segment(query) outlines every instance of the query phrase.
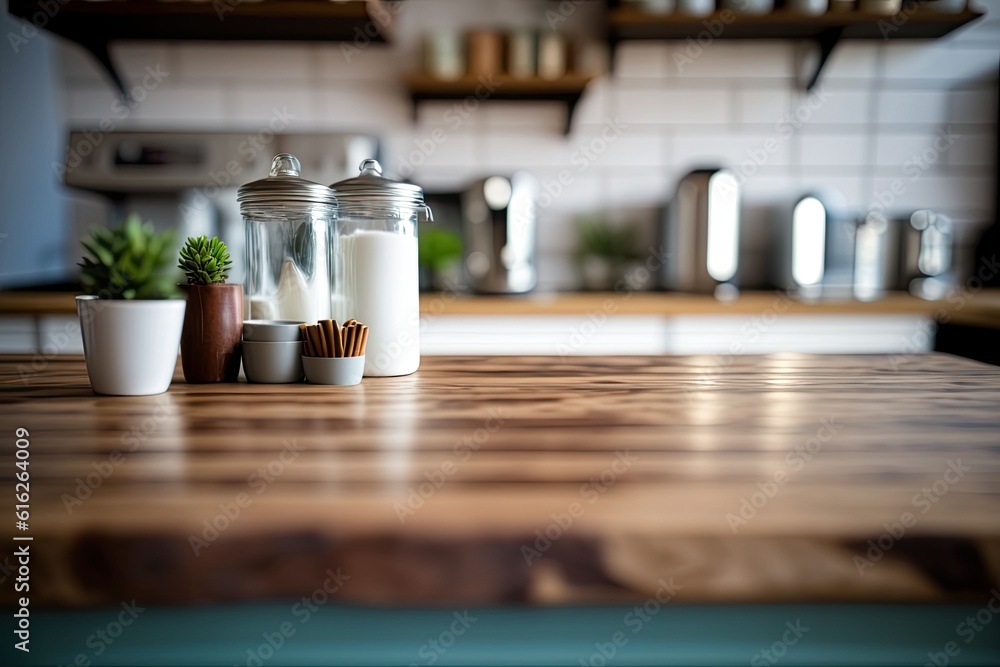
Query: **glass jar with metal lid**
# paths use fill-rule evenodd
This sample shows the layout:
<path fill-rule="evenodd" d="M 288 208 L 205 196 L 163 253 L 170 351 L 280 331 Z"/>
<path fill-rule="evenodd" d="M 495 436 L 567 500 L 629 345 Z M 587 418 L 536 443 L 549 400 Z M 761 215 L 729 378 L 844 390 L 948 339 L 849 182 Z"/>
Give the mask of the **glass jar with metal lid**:
<path fill-rule="evenodd" d="M 342 321 L 353 317 L 369 327 L 365 366 L 365 376 L 395 376 L 413 373 L 419 366 L 419 291 L 417 227 L 419 221 L 432 221 L 431 211 L 424 202 L 423 191 L 417 186 L 381 177 L 381 168 L 377 160 L 369 159 L 362 162 L 359 176 L 330 185 L 339 203 L 335 252 L 336 261 L 332 291 L 332 310 L 334 318 Z"/>
<path fill-rule="evenodd" d="M 247 259 L 245 317 L 252 320 L 289 320 L 313 323 L 331 317 L 330 288 L 332 281 L 334 227 L 337 213 L 337 199 L 328 187 L 300 178 L 300 163 L 294 155 L 280 154 L 273 158 L 269 177 L 240 186 L 237 197 L 246 230 L 246 255 Z"/>

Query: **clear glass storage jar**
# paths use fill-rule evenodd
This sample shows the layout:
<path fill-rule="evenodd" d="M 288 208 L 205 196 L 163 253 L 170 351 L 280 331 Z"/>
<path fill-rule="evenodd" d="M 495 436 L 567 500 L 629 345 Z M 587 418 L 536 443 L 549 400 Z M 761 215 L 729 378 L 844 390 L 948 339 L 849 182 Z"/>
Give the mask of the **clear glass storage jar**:
<path fill-rule="evenodd" d="M 417 226 L 419 221 L 432 221 L 432 215 L 423 198 L 423 191 L 417 186 L 381 177 L 381 167 L 375 159 L 362 161 L 359 176 L 335 183 L 330 186 L 339 203 L 334 246 L 335 268 L 331 294 L 331 309 L 334 318 L 342 322 L 352 317 L 370 328 L 366 351 L 365 376 L 399 376 L 415 372 L 420 364 L 419 343 L 420 322 Z"/>
<path fill-rule="evenodd" d="M 241 186 L 237 196 L 246 231 L 246 269 L 245 318 L 249 320 L 290 320 L 312 323 L 331 317 L 331 285 L 333 281 L 333 241 L 337 212 L 337 201 L 332 190 L 325 186 L 300 178 L 300 162 L 291 154 L 279 154 L 273 158 L 269 177 Z"/>

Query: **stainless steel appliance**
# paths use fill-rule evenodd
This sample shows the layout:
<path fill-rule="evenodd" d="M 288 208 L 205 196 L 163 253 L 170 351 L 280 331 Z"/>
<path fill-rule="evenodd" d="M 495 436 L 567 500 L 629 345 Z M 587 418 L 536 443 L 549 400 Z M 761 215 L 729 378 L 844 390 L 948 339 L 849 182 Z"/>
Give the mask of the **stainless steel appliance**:
<path fill-rule="evenodd" d="M 898 288 L 926 298 L 941 298 L 952 285 L 953 224 L 949 216 L 927 209 L 922 209 L 913 213 L 908 220 L 899 220 L 900 230 Z"/>
<path fill-rule="evenodd" d="M 477 293 L 512 294 L 530 292 L 537 284 L 536 256 L 536 226 L 538 181 L 526 172 L 518 172 L 509 177 L 493 176 L 476 182 L 462 194 L 463 258 L 469 287 Z"/>
<path fill-rule="evenodd" d="M 857 225 L 854 248 L 854 297 L 864 300 L 874 299 L 889 290 L 905 290 L 924 298 L 941 298 L 953 284 L 952 265 L 953 246 L 952 223 L 950 217 L 924 208 L 905 218 L 888 219 L 879 213 L 870 213 Z"/>
<path fill-rule="evenodd" d="M 661 286 L 671 290 L 715 294 L 721 285 L 731 286 L 738 268 L 740 207 L 740 187 L 736 175 L 728 169 L 702 169 L 690 172 L 679 181 L 675 196 L 668 207 L 662 237 L 667 257 L 661 272 Z"/>
<path fill-rule="evenodd" d="M 228 244 L 233 260 L 230 282 L 244 282 L 245 234 L 236 199 L 237 185 L 268 176 L 272 155 L 284 152 L 297 154 L 309 175 L 324 184 L 347 177 L 361 160 L 377 153 L 378 142 L 370 136 L 346 134 L 285 134 L 259 129 L 252 132 L 208 133 L 106 132 L 87 130 L 70 132 L 64 172 L 65 185 L 102 196 L 75 196 L 71 210 L 74 239 L 84 238 L 95 224 L 112 224 L 134 211 L 160 229 L 175 229 L 178 248 L 187 235 L 217 235 Z M 78 243 L 73 243 L 73 253 L 77 254 Z"/>
<path fill-rule="evenodd" d="M 895 289 L 898 275 L 898 233 L 899 227 L 880 213 L 870 211 L 857 225 L 855 231 L 853 269 L 853 295 L 860 300 L 873 300 L 878 298 L 886 291 Z"/>
<path fill-rule="evenodd" d="M 847 212 L 847 208 L 842 196 L 833 190 L 807 194 L 797 199 L 791 206 L 779 209 L 774 220 L 773 254 L 769 263 L 771 282 L 776 286 L 808 298 L 827 296 L 844 296 L 850 293 L 853 266 L 855 221 Z"/>

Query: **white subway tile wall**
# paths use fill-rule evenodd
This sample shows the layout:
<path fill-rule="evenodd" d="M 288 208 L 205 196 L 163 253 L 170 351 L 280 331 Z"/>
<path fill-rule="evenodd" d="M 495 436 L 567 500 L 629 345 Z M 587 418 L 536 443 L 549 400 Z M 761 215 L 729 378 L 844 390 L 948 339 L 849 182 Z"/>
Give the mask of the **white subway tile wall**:
<path fill-rule="evenodd" d="M 805 166 L 840 167 L 852 169 L 866 165 L 870 162 L 868 151 L 869 146 L 867 134 L 841 132 L 829 133 L 817 131 L 809 128 L 803 130 L 799 143 L 798 164 Z"/>
<path fill-rule="evenodd" d="M 760 124 L 771 127 L 775 125 L 777 119 L 791 111 L 791 93 L 787 87 L 771 84 L 762 84 L 768 87 L 757 87 L 753 81 L 743 81 L 734 93 L 735 97 L 734 102 L 736 113 L 735 122 L 741 124 Z"/>
<path fill-rule="evenodd" d="M 833 186 L 857 209 L 872 206 L 897 181 L 903 186 L 889 210 L 933 205 L 965 225 L 964 239 L 992 217 L 997 75 L 1000 58 L 1000 0 L 971 0 L 990 13 L 986 19 L 939 41 L 846 41 L 829 60 L 817 93 L 806 95 L 795 84 L 802 60 L 814 57 L 804 45 L 789 41 L 688 43 L 634 42 L 620 44 L 614 74 L 597 76 L 578 106 L 570 136 L 562 136 L 563 106 L 517 102 L 423 103 L 414 118 L 401 77 L 419 67 L 420 38 L 430 28 L 494 25 L 544 26 L 563 5 L 522 0 L 424 0 L 400 6 L 395 44 L 346 49 L 341 44 L 266 44 L 122 43 L 112 52 L 130 86 L 140 86 L 142 99 L 125 112 L 116 104 L 105 77 L 79 47 L 61 44 L 65 115 L 69 126 L 95 125 L 107 117 L 120 129 L 254 129 L 263 126 L 278 108 L 292 115 L 287 131 L 365 131 L 380 137 L 387 175 L 405 174 L 431 191 L 457 189 L 486 174 L 523 169 L 533 172 L 555 192 L 561 170 L 569 170 L 573 179 L 540 210 L 541 287 L 572 288 L 576 280 L 570 259 L 574 245 L 573 227 L 578 216 L 603 210 L 617 219 L 639 219 L 652 239 L 657 207 L 669 201 L 678 178 L 689 168 L 714 164 L 737 167 L 743 178 L 748 220 L 764 220 L 767 207 L 780 206 L 807 190 Z M 577 63 L 592 67 L 605 61 L 600 25 L 603 2 L 568 4 L 557 25 L 578 42 Z M 168 73 L 151 86 L 147 67 Z M 760 238 L 745 233 L 747 246 L 760 248 Z"/>
<path fill-rule="evenodd" d="M 666 43 L 644 41 L 623 43 L 616 53 L 616 75 L 621 78 L 660 78 L 668 75 L 668 47 Z"/>
<path fill-rule="evenodd" d="M 740 43 L 718 40 L 705 46 L 695 42 L 670 42 L 669 55 L 671 62 L 670 75 L 684 79 L 775 79 L 789 81 L 793 76 L 793 43 L 789 41 L 757 41 Z"/>
<path fill-rule="evenodd" d="M 877 74 L 878 61 L 881 52 L 880 43 L 866 40 L 845 40 L 834 50 L 824 68 L 823 79 L 829 82 L 836 82 L 842 79 L 846 79 L 848 85 L 855 80 L 873 79 Z"/>

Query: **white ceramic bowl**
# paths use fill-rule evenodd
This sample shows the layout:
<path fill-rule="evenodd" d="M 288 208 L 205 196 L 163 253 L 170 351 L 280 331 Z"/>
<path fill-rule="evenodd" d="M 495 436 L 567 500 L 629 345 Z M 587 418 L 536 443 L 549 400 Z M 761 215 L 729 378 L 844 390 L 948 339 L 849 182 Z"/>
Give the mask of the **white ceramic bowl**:
<path fill-rule="evenodd" d="M 307 380 L 311 383 L 315 384 L 338 385 L 343 386 L 356 385 L 360 383 L 363 375 L 365 360 L 365 356 L 331 358 L 302 356 L 302 362 Z"/>
<path fill-rule="evenodd" d="M 302 343 L 298 341 L 244 341 L 242 345 L 243 363 L 243 370 L 248 381 L 254 383 L 293 383 L 303 380 L 303 370 L 301 361 Z"/>
<path fill-rule="evenodd" d="M 299 327 L 302 322 L 287 320 L 248 320 L 243 323 L 243 340 L 254 342 L 292 342 L 301 340 L 301 333 Z"/>

